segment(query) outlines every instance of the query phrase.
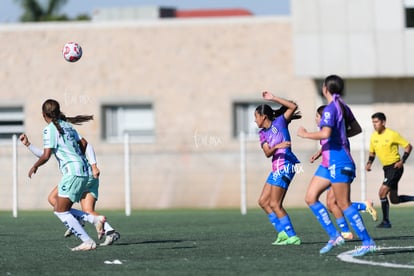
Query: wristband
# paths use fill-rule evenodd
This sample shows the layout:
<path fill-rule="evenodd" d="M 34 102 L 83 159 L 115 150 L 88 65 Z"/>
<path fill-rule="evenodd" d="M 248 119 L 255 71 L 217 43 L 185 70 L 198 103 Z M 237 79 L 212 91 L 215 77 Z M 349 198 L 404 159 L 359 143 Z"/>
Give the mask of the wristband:
<path fill-rule="evenodd" d="M 374 159 L 375 161 L 375 156 L 369 156 L 367 164 L 368 162 L 369 164 L 373 163 Z"/>
<path fill-rule="evenodd" d="M 411 153 L 405 152 L 404 153 L 402 159 L 403 163 L 405 163 L 410 154 Z"/>

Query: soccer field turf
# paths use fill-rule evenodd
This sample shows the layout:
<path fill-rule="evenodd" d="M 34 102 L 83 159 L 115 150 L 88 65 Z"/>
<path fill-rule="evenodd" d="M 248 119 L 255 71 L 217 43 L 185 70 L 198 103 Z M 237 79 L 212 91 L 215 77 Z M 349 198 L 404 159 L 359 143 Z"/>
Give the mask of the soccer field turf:
<path fill-rule="evenodd" d="M 378 229 L 367 212 L 362 214 L 366 225 L 371 235 L 375 239 L 380 250 L 373 254 L 355 259 L 364 262 L 356 264 L 354 259 L 349 258 L 353 263 L 346 262 L 338 258 L 339 254 L 349 251 L 360 245 L 360 241 L 350 241 L 340 248 L 335 248 L 326 255 L 319 255 L 319 250 L 327 241 L 327 237 L 309 209 L 287 209 L 298 234 L 302 240 L 302 246 L 275 246 L 271 245 L 275 238 L 275 233 L 263 212 L 257 209 L 251 210 L 244 216 L 237 210 L 164 210 L 150 211 L 134 210 L 129 218 L 122 212 L 111 211 L 103 212 L 110 222 L 121 234 L 121 239 L 112 246 L 100 247 L 93 251 L 85 252 L 72 252 L 68 249 L 81 243 L 76 237 L 64 238 L 65 228 L 52 212 L 20 212 L 18 218 L 13 218 L 10 212 L 0 212 L 0 275 L 245 275 L 410 275 L 414 274 L 414 232 L 413 207 L 398 208 L 393 206 L 390 213 L 393 225 L 393 229 Z M 87 225 L 86 230 L 96 241 L 96 233 L 92 225 Z M 114 260 L 119 260 L 121 264 L 113 264 Z"/>

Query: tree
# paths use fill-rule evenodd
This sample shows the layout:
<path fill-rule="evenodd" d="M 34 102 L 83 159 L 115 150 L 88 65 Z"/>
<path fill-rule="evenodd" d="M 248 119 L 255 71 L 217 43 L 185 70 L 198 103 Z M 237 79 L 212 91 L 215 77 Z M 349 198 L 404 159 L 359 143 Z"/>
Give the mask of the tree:
<path fill-rule="evenodd" d="M 20 21 L 25 22 L 29 22 L 52 21 L 66 21 L 70 20 L 67 15 L 63 14 L 59 14 L 59 10 L 67 3 L 67 0 L 49 0 L 45 1 L 37 0 L 14 0 L 20 4 L 24 11 L 20 17 Z"/>

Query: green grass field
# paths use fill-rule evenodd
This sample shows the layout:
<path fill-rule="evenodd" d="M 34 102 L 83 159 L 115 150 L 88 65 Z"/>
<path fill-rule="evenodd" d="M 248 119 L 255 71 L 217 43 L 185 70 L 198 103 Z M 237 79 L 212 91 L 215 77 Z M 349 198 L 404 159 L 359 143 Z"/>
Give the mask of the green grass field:
<path fill-rule="evenodd" d="M 309 209 L 288 209 L 297 232 L 303 243 L 299 246 L 271 246 L 276 236 L 263 212 L 257 209 L 249 210 L 247 215 L 242 216 L 238 210 L 167 210 L 147 211 L 135 210 L 130 217 L 126 217 L 123 212 L 108 211 L 104 213 L 110 222 L 121 234 L 121 239 L 112 246 L 102 247 L 90 252 L 72 252 L 68 249 L 81 243 L 76 237 L 63 238 L 64 227 L 52 212 L 19 212 L 19 218 L 13 218 L 10 212 L 0 212 L 0 275 L 169 275 L 376 275 L 414 275 L 414 232 L 413 207 L 399 208 L 391 207 L 392 229 L 377 229 L 369 214 L 362 214 L 367 228 L 381 249 L 375 254 L 357 258 L 369 263 L 364 264 L 348 263 L 338 258 L 338 254 L 351 250 L 360 245 L 360 241 L 351 241 L 323 256 L 319 256 L 319 250 L 327 241 L 327 237 L 311 213 Z M 87 225 L 87 230 L 95 239 L 96 233 L 92 225 Z M 383 263 L 393 263 L 397 267 L 382 267 Z M 119 259 L 123 264 L 104 264 Z"/>

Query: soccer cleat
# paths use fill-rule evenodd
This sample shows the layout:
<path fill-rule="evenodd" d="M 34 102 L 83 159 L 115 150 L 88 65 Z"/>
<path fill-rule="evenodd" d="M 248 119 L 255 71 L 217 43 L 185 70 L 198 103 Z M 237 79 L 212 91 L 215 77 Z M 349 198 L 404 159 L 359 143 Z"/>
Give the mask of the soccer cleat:
<path fill-rule="evenodd" d="M 271 244 L 276 245 L 281 242 L 289 238 L 286 233 L 285 231 L 282 231 L 278 233 L 276 241 Z"/>
<path fill-rule="evenodd" d="M 352 253 L 352 256 L 356 257 L 363 256 L 370 253 L 374 253 L 376 250 L 376 246 L 374 242 L 373 242 L 369 245 L 364 245 L 359 248 Z"/>
<path fill-rule="evenodd" d="M 341 236 L 346 240 L 352 240 L 353 238 L 353 233 L 351 232 L 341 232 Z"/>
<path fill-rule="evenodd" d="M 382 221 L 381 223 L 377 225 L 377 228 L 392 228 L 392 226 L 390 222 L 388 221 Z"/>
<path fill-rule="evenodd" d="M 70 231 L 72 230 L 67 229 L 64 234 L 65 239 L 66 238 L 71 236 L 74 234 Z"/>
<path fill-rule="evenodd" d="M 374 207 L 373 206 L 373 202 L 370 200 L 366 200 L 365 203 L 366 207 L 366 211 L 371 215 L 373 220 L 376 221 L 377 221 L 378 217 L 377 219 L 377 213 Z"/>
<path fill-rule="evenodd" d="M 279 242 L 280 243 L 272 243 L 275 245 L 300 245 L 301 243 L 301 241 L 299 237 L 295 235 L 295 236 L 288 237 L 288 238 L 284 240 Z"/>
<path fill-rule="evenodd" d="M 342 236 L 338 236 L 335 240 L 329 240 L 327 244 L 320 250 L 320 254 L 324 254 L 330 251 L 333 247 L 338 246 L 340 246 L 344 244 L 345 242 L 344 238 Z"/>
<path fill-rule="evenodd" d="M 78 246 L 71 249 L 71 251 L 87 251 L 96 249 L 96 243 L 91 239 L 89 240 L 84 242 Z"/>
<path fill-rule="evenodd" d="M 96 216 L 94 220 L 94 224 L 98 235 L 98 238 L 100 241 L 105 233 L 104 230 L 104 225 L 106 221 L 106 217 L 104 216 Z"/>
<path fill-rule="evenodd" d="M 109 234 L 109 233 L 107 234 L 104 242 L 99 245 L 101 246 L 105 246 L 112 245 L 113 243 L 119 239 L 120 239 L 120 234 L 118 232 L 114 231 L 113 232 Z"/>

